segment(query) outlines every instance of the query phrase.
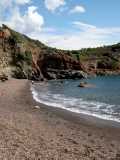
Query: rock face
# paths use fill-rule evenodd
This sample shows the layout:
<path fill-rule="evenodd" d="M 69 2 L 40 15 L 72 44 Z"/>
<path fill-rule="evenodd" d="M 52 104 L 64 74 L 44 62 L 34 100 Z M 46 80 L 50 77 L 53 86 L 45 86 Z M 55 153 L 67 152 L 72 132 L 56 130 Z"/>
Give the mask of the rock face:
<path fill-rule="evenodd" d="M 80 63 L 71 57 L 72 56 L 67 55 L 63 55 L 65 54 L 60 52 L 49 53 L 47 50 L 47 53 L 45 53 L 41 51 L 38 57 L 36 59 L 36 55 L 33 55 L 32 70 L 32 79 L 35 80 L 43 80 L 44 78 L 47 79 L 58 79 L 73 78 L 76 74 L 76 78 L 82 78 L 82 72 L 79 71 L 82 70 Z"/>
<path fill-rule="evenodd" d="M 37 74 L 36 75 L 38 78 L 43 79 L 43 77 L 47 79 L 66 79 L 83 78 L 84 76 L 83 72 L 79 70 L 82 70 L 80 63 L 68 55 L 64 55 L 63 53 L 55 53 L 51 54 L 47 53 L 48 54 L 43 54 L 42 56 L 38 58 L 37 62 L 36 62 L 37 64 L 33 73 L 33 75 Z"/>
<path fill-rule="evenodd" d="M 102 47 L 87 49 L 82 53 L 80 55 L 81 58 L 80 59 L 82 66 L 83 64 L 84 71 L 91 75 L 107 75 L 116 74 L 120 74 L 120 45 L 119 43 L 115 45 Z"/>
<path fill-rule="evenodd" d="M 46 73 L 46 78 L 49 79 L 78 79 L 87 78 L 87 74 L 82 71 L 73 70 L 69 69 L 71 70 L 64 70 L 52 69 L 48 69 Z"/>
<path fill-rule="evenodd" d="M 80 62 L 74 59 L 71 55 L 66 52 L 68 51 L 59 50 L 51 48 L 48 47 L 41 43 L 41 42 L 33 40 L 27 37 L 26 36 L 16 32 L 7 27 L 7 26 L 3 25 L 1 29 L 1 33 L 3 32 L 4 37 L 0 37 L 2 42 L 0 46 L 2 51 L 4 55 L 9 55 L 10 58 L 7 58 L 7 63 L 6 61 L 7 66 L 3 67 L 3 70 L 8 67 L 10 68 L 10 75 L 17 78 L 26 78 L 38 81 L 46 79 L 56 79 L 73 78 L 71 79 L 78 78 L 82 78 L 86 75 L 81 71 L 82 69 Z"/>

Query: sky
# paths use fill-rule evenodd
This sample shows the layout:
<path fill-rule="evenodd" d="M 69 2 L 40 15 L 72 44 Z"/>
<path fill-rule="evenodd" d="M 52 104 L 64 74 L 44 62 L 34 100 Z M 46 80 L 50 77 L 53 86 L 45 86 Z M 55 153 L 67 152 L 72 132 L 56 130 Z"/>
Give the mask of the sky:
<path fill-rule="evenodd" d="M 62 49 L 67 49 L 74 50 L 83 48 L 103 46 L 104 45 L 108 45 L 120 42 L 120 0 L 0 0 L 0 25 L 5 24 L 19 32 L 27 35 L 32 38 L 37 39 L 50 46 Z"/>

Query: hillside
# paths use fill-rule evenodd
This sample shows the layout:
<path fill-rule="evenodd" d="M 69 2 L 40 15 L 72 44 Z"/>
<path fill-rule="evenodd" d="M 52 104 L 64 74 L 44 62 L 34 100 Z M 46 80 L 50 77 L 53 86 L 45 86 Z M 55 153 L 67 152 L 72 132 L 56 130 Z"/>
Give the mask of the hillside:
<path fill-rule="evenodd" d="M 114 45 L 101 47 L 95 48 L 82 49 L 78 51 L 72 51 L 72 55 L 78 59 L 81 63 L 85 71 L 90 74 L 98 74 L 102 75 L 107 74 L 120 74 L 120 43 Z"/>
<path fill-rule="evenodd" d="M 49 79 L 80 78 L 86 77 L 86 76 L 85 72 L 91 75 L 92 74 L 119 74 L 120 72 L 120 44 L 104 47 L 84 49 L 77 51 L 70 51 L 60 50 L 53 48 L 47 46 L 37 40 L 33 40 L 24 35 L 17 32 L 4 25 L 0 28 L 0 72 L 3 72 L 9 76 L 15 77 L 18 78 L 26 78 L 34 80 L 43 80 L 44 78 Z"/>

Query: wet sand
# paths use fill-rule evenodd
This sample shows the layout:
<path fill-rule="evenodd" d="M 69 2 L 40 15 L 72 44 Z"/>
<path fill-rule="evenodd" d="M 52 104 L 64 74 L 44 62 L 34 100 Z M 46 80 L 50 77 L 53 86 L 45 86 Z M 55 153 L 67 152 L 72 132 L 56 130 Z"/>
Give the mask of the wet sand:
<path fill-rule="evenodd" d="M 0 82 L 0 160 L 120 160 L 120 127 L 119 123 L 105 121 L 87 116 L 78 114 L 78 115 L 67 111 L 42 105 L 35 102 L 32 98 L 30 90 L 30 82 L 26 80 L 18 80 L 12 79 L 4 83 Z M 39 106 L 39 108 L 34 106 Z"/>

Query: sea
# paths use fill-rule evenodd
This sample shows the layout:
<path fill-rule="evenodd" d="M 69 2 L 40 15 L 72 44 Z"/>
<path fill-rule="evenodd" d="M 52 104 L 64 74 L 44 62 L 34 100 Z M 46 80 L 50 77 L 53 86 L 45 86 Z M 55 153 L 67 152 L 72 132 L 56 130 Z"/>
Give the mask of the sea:
<path fill-rule="evenodd" d="M 95 77 L 92 77 L 87 79 L 77 80 L 52 80 L 47 82 L 37 83 L 31 85 L 32 95 L 33 93 L 33 98 L 38 102 L 46 105 L 50 107 L 54 107 L 64 109 L 72 112 L 85 114 L 86 115 L 93 116 L 102 119 L 115 121 L 120 122 L 120 76 L 99 76 Z M 80 83 L 81 82 L 86 82 L 93 85 L 93 87 L 86 88 L 82 88 L 78 87 Z"/>

